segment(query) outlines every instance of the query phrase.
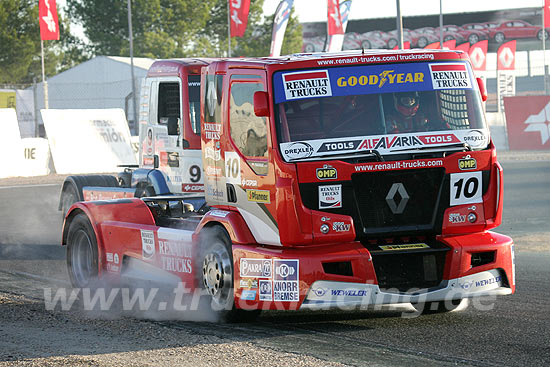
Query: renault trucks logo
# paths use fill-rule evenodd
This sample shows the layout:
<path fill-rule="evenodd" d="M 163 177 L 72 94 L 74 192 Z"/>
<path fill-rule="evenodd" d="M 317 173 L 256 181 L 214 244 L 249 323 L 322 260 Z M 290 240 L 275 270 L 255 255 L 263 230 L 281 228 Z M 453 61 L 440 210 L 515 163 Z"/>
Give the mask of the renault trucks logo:
<path fill-rule="evenodd" d="M 410 197 L 409 196 L 403 184 L 401 183 L 394 183 L 391 187 L 386 197 L 386 201 L 392 213 L 397 214 L 402 214 L 407 204 Z"/>
<path fill-rule="evenodd" d="M 369 85 L 377 86 L 381 89 L 384 85 L 397 84 L 420 83 L 424 83 L 424 73 L 420 72 L 396 73 L 394 69 L 390 70 L 385 70 L 378 74 L 342 76 L 337 79 L 336 83 L 338 87 L 362 87 Z"/>
<path fill-rule="evenodd" d="M 459 64 L 430 64 L 430 67 L 432 79 L 433 89 L 457 89 L 472 88 L 468 72 L 465 64 L 461 63 Z"/>
<path fill-rule="evenodd" d="M 283 75 L 283 81 L 286 99 L 289 100 L 302 98 L 321 97 L 332 96 L 329 76 L 327 70 L 319 70 L 317 71 L 287 73 Z"/>

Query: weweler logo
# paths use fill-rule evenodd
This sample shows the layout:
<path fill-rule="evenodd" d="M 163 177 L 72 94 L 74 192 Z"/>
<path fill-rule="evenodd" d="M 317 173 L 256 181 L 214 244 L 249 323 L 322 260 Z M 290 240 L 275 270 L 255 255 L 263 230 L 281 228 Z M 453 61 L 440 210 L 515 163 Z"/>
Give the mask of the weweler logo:
<path fill-rule="evenodd" d="M 316 97 L 332 96 L 329 76 L 327 70 L 317 70 L 313 71 L 288 73 L 283 75 L 283 82 L 285 94 L 287 100 Z"/>

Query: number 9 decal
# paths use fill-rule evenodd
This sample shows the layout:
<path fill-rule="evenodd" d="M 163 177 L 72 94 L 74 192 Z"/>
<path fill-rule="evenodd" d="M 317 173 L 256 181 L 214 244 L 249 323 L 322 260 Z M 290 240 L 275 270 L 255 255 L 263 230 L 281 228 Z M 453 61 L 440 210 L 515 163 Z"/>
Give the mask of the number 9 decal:
<path fill-rule="evenodd" d="M 450 206 L 466 204 L 481 203 L 482 201 L 482 172 L 480 171 L 475 172 L 451 174 L 450 181 Z"/>
<path fill-rule="evenodd" d="M 192 183 L 196 183 L 200 181 L 201 177 L 201 168 L 197 165 L 191 165 L 189 169 L 190 179 Z"/>

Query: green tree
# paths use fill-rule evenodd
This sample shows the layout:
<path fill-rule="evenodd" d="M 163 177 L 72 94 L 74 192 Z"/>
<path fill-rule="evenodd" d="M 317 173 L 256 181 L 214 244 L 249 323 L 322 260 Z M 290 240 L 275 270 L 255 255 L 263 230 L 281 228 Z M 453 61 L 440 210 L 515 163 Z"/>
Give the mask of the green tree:
<path fill-rule="evenodd" d="M 0 84 L 9 85 L 29 85 L 36 79 L 41 81 L 41 57 L 40 34 L 38 15 L 38 2 L 34 0 L 0 0 Z M 60 41 L 44 41 L 45 65 L 46 77 L 53 75 L 74 65 L 86 59 L 87 55 L 82 50 L 83 45 L 74 37 L 70 33 L 66 20 L 59 13 L 60 29 Z"/>

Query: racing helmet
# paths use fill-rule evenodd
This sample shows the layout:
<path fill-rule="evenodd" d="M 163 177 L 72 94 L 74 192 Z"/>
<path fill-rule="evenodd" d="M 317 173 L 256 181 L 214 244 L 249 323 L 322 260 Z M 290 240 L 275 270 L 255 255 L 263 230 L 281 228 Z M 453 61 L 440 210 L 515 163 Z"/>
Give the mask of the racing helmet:
<path fill-rule="evenodd" d="M 399 93 L 394 93 L 394 103 L 396 110 L 400 112 L 403 116 L 408 117 L 415 116 L 419 108 L 419 102 L 420 98 L 417 92 L 401 92 Z"/>

